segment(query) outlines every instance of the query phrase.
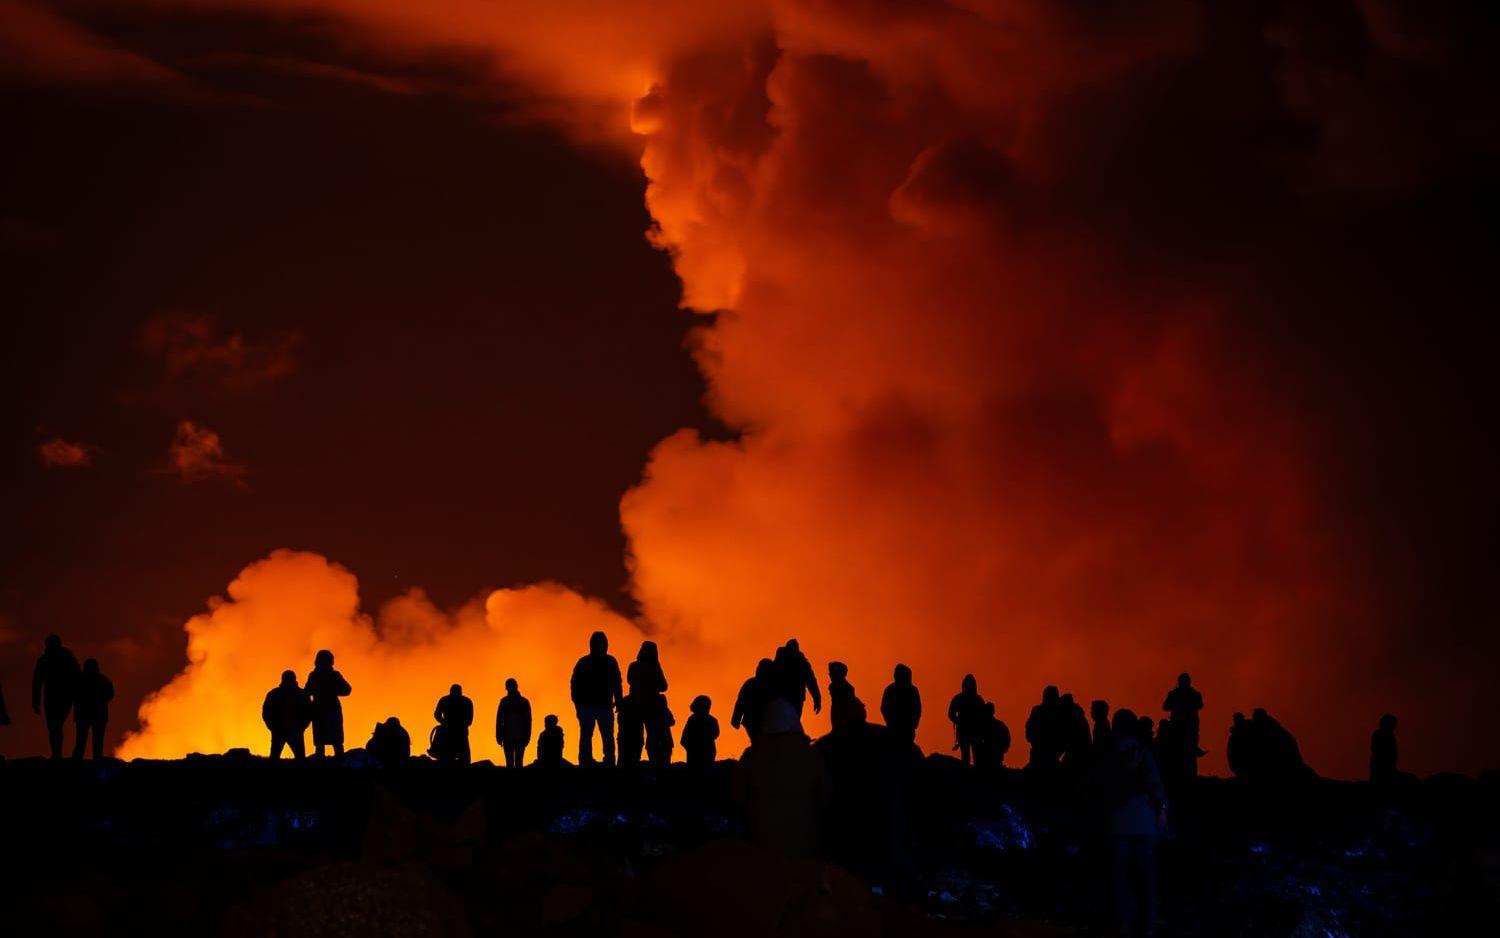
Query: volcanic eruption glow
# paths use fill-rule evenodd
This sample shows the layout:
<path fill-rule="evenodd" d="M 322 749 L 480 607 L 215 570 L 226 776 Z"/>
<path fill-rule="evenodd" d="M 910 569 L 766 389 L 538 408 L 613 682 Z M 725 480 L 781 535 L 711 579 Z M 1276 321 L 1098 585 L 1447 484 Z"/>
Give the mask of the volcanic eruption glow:
<path fill-rule="evenodd" d="M 119 748 L 123 758 L 264 746 L 258 701 L 285 666 L 305 675 L 318 648 L 332 648 L 355 693 L 345 701 L 349 745 L 359 745 L 375 720 L 399 714 L 420 750 L 436 699 L 456 680 L 476 699 L 475 758 L 497 756 L 486 724 L 505 677 L 517 676 L 537 715 L 559 713 L 575 747 L 565 681 L 591 630 L 605 629 L 623 666 L 644 636 L 659 642 L 679 722 L 692 695 L 708 692 L 726 732 L 721 755 L 742 745 L 726 724 L 739 683 L 786 638 L 797 637 L 818 669 L 839 658 L 874 716 L 893 663 L 911 664 L 926 707 L 918 743 L 947 753 L 953 738 L 942 712 L 967 671 L 1016 733 L 1044 683 L 1152 713 L 1180 669 L 1205 690 L 1208 767 L 1223 771 L 1222 736 L 1232 710 L 1268 705 L 1299 733 L 1313 764 L 1336 773 L 1358 770 L 1363 728 L 1383 706 L 1404 705 L 1415 726 L 1454 702 L 1381 686 L 1346 649 L 1355 634 L 1369 657 L 1385 654 L 1380 597 L 1345 551 L 1352 538 L 1318 460 L 1329 417 L 1302 408 L 1300 363 L 1277 330 L 1310 307 L 1295 291 L 1308 237 L 1258 238 L 1267 228 L 1315 229 L 1326 208 L 1360 196 L 1348 174 L 1329 184 L 1327 148 L 1282 139 L 1268 129 L 1290 109 L 1303 121 L 1333 122 L 1367 91 L 1322 56 L 1314 28 L 1291 18 L 1269 31 L 1278 56 L 1249 82 L 1213 68 L 1251 34 L 1199 4 L 1164 2 L 1086 14 L 1069 4 L 990 0 L 908 3 L 777 0 L 768 4 L 384 3 L 320 1 L 365 34 L 393 44 L 477 44 L 568 115 L 610 113 L 603 131 L 641 162 L 654 243 L 671 253 L 687 306 L 709 314 L 693 345 L 714 412 L 741 436 L 712 442 L 685 430 L 660 442 L 620 509 L 639 620 L 552 583 L 500 590 L 448 612 L 414 591 L 370 613 L 361 610 L 354 574 L 315 554 L 281 551 L 249 565 L 209 610 L 188 620 L 189 666 L 141 707 L 141 728 Z M 1420 168 L 1369 152 L 1363 176 L 1393 186 Z M 1329 145 L 1381 138 L 1383 126 L 1344 124 Z M 1409 51 L 1373 36 L 1370 55 L 1393 69 Z"/>

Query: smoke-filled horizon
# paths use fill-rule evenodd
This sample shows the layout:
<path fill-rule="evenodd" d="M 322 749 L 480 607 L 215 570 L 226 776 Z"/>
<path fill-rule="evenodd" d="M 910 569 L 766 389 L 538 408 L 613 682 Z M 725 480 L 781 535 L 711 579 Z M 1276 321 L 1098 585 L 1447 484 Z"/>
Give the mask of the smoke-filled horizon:
<path fill-rule="evenodd" d="M 479 705 L 476 753 L 494 754 L 485 716 L 509 676 L 574 734 L 564 686 L 589 631 L 604 627 L 623 663 L 644 635 L 659 643 L 679 722 L 692 695 L 709 693 L 722 722 L 756 660 L 796 636 L 819 670 L 840 659 L 872 713 L 897 661 L 912 666 L 925 703 L 919 743 L 936 752 L 952 744 L 946 702 L 971 671 L 1016 735 L 1044 684 L 1153 714 L 1180 670 L 1204 690 L 1207 766 L 1220 772 L 1230 713 L 1264 705 L 1295 732 L 1315 769 L 1356 777 L 1380 713 L 1400 715 L 1404 764 L 1419 771 L 1493 767 L 1500 752 L 1466 730 L 1494 710 L 1483 689 L 1497 647 L 1485 566 L 1495 531 L 1489 432 L 1492 353 L 1479 324 L 1494 295 L 1479 242 L 1494 207 L 1496 142 L 1484 44 L 1494 37 L 1459 5 L 1372 1 L 1289 7 L 1269 3 L 801 0 L 731 3 L 232 2 L 210 9 L 327 17 L 325 28 L 379 62 L 478 56 L 459 96 L 504 86 L 517 102 L 511 121 L 546 124 L 606 164 L 637 161 L 651 244 L 668 254 L 684 307 L 707 315 L 688 337 L 710 417 L 731 431 L 661 433 L 618 508 L 634 616 L 614 611 L 588 590 L 550 584 L 491 591 L 450 612 L 426 601 L 418 583 L 372 612 L 358 602 L 358 564 L 333 550 L 255 553 L 227 593 L 188 621 L 188 668 L 146 701 L 122 756 L 156 756 L 263 743 L 258 701 L 285 666 L 304 674 L 318 648 L 331 648 L 355 689 L 346 709 L 351 745 L 393 711 L 420 737 L 437 696 L 460 679 Z M 265 339 L 256 357 L 189 318 L 156 328 L 170 368 L 223 367 L 269 385 L 295 342 Z M 66 13 L 20 4 L 35 49 L 94 49 L 102 73 L 209 95 L 200 75 L 157 74 L 121 47 L 78 38 Z M 204 421 L 183 421 L 163 471 L 256 488 L 255 462 Z M 440 95 L 393 72 L 338 76 L 387 96 Z M 86 444 L 48 439 L 54 473 L 94 461 Z M 561 233 L 590 227 L 589 205 L 542 206 Z M 537 579 L 573 582 L 563 550 Z"/>

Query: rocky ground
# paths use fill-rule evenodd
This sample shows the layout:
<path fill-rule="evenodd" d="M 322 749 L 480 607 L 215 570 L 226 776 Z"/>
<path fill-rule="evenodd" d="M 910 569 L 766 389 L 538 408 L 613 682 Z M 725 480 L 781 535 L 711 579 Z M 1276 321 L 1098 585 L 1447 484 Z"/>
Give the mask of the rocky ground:
<path fill-rule="evenodd" d="M 1095 934 L 1105 908 L 1098 854 L 1067 798 L 1013 771 L 984 779 L 945 757 L 930 756 L 920 769 L 907 876 L 890 883 L 857 852 L 840 865 L 786 860 L 745 844 L 728 791 L 731 762 L 705 780 L 680 767 L 625 778 L 600 770 L 441 766 L 420 758 L 393 772 L 374 768 L 356 751 L 340 762 L 275 763 L 240 753 L 164 762 L 50 763 L 32 758 L 0 763 L 0 819 L 12 869 L 4 876 L 0 934 L 441 935 L 814 936 Z M 1162 934 L 1220 936 L 1491 935 L 1500 921 L 1500 782 L 1441 775 L 1383 795 L 1362 784 L 1319 781 L 1293 793 L 1254 792 L 1233 781 L 1205 779 L 1174 805 L 1174 828 L 1162 851 Z"/>

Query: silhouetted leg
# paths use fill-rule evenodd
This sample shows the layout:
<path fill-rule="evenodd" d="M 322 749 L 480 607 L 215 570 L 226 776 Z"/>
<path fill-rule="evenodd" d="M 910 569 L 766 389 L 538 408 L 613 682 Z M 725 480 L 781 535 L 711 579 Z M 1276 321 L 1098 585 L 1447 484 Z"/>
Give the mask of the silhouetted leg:
<path fill-rule="evenodd" d="M 95 723 L 92 728 L 93 734 L 93 759 L 97 761 L 103 758 L 104 737 L 107 721 L 101 721 Z"/>
<path fill-rule="evenodd" d="M 72 758 L 80 761 L 83 757 L 88 736 L 89 730 L 89 724 L 85 722 L 80 721 L 75 723 L 75 743 L 72 754 Z"/>
<path fill-rule="evenodd" d="M 58 714 L 44 711 L 47 728 L 51 758 L 56 759 L 61 759 L 63 755 L 65 725 L 67 713 Z"/>
<path fill-rule="evenodd" d="M 331 744 L 334 757 L 338 758 L 342 756 L 344 752 L 344 745 L 340 742 L 335 742 Z"/>
<path fill-rule="evenodd" d="M 593 764 L 592 746 L 596 717 L 594 709 L 580 707 L 577 712 L 580 726 L 579 739 L 579 765 Z"/>
<path fill-rule="evenodd" d="M 963 764 L 968 765 L 972 765 L 972 748 L 970 743 L 966 742 L 960 742 L 959 747 Z"/>
<path fill-rule="evenodd" d="M 291 752 L 294 760 L 300 761 L 305 758 L 306 752 L 304 739 L 302 735 L 299 734 L 288 737 L 286 741 L 287 745 Z"/>
<path fill-rule="evenodd" d="M 613 766 L 615 761 L 614 717 L 612 709 L 606 707 L 601 709 L 599 720 L 601 743 L 604 765 Z"/>
<path fill-rule="evenodd" d="M 278 734 L 273 733 L 271 742 L 270 759 L 275 760 L 280 759 L 282 750 L 287 743 L 286 739 Z"/>

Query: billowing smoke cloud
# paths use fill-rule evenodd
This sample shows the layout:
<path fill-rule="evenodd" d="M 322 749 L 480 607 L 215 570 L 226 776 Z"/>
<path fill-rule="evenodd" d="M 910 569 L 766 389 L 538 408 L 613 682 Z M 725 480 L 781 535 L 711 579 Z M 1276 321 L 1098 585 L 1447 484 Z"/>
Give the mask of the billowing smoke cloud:
<path fill-rule="evenodd" d="M 1428 369 L 1442 352 L 1416 323 L 1461 336 L 1481 284 L 1455 188 L 1492 164 L 1496 139 L 1473 115 L 1484 113 L 1458 7 L 1339 3 L 1293 8 L 1187 3 L 777 1 L 767 7 L 664 4 L 641 25 L 633 5 L 545 4 L 546 15 L 513 17 L 488 5 L 325 3 L 389 38 L 485 43 L 547 96 L 632 111 L 658 244 L 672 253 L 690 307 L 719 313 L 695 346 L 717 412 L 742 438 L 709 443 L 684 432 L 663 442 L 622 506 L 636 593 L 677 686 L 726 702 L 755 659 L 794 634 L 819 662 L 838 656 L 872 706 L 897 659 L 912 664 L 928 701 L 920 743 L 946 751 L 945 699 L 971 670 L 1014 730 L 1045 682 L 1150 711 L 1181 668 L 1207 689 L 1206 748 L 1217 750 L 1230 710 L 1265 704 L 1286 719 L 1320 768 L 1357 773 L 1366 729 L 1384 706 L 1402 712 L 1413 765 L 1480 765 L 1495 754 L 1461 753 L 1453 714 L 1478 703 L 1471 667 L 1443 646 L 1444 624 L 1494 609 L 1468 606 L 1466 573 L 1380 542 L 1451 544 L 1465 488 L 1396 503 L 1424 478 L 1410 453 L 1431 441 L 1392 427 L 1445 406 L 1443 429 L 1469 435 L 1453 389 L 1391 386 L 1393 369 Z M 260 738 L 254 729 L 193 743 L 164 729 L 183 713 L 220 712 L 207 669 L 235 669 L 243 635 L 285 642 L 254 684 L 326 644 L 381 676 L 351 681 L 427 708 L 456 667 L 494 687 L 521 660 L 532 682 L 561 680 L 581 642 L 576 636 L 532 659 L 501 654 L 511 631 L 476 613 L 418 634 L 465 637 L 402 642 L 359 618 L 349 575 L 301 557 L 321 572 L 280 593 L 282 556 L 246 570 L 227 604 L 190 623 L 193 665 L 146 708 L 147 732 L 125 751 L 164 753 Z M 576 598 L 543 589 L 532 620 L 543 633 L 586 618 L 634 641 L 631 626 Z M 1422 613 L 1445 617 L 1418 640 L 1410 622 Z M 314 642 L 303 632 L 320 616 L 340 625 Z M 408 616 L 440 619 L 412 596 Z M 1440 442 L 1432 458 L 1460 463 Z M 1436 662 L 1462 672 L 1442 682 Z"/>
<path fill-rule="evenodd" d="M 253 392 L 273 384 L 291 373 L 295 366 L 294 351 L 298 339 L 292 335 L 282 335 L 262 341 L 249 340 L 240 334 L 223 332 L 211 316 L 187 313 L 165 313 L 151 317 L 143 328 L 142 345 L 146 351 L 160 358 L 169 378 L 192 379 L 204 386 L 231 393 Z"/>

